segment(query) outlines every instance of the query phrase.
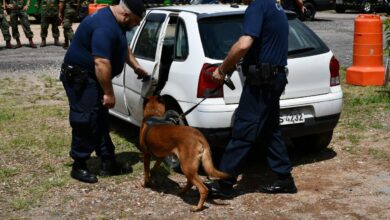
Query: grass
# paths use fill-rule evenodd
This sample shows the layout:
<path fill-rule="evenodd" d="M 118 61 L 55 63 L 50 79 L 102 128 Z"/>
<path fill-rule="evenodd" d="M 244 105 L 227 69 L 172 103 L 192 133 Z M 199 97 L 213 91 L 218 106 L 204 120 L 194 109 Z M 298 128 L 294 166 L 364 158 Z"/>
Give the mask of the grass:
<path fill-rule="evenodd" d="M 355 146 L 359 144 L 361 140 L 365 138 L 364 133 L 369 130 L 381 130 L 385 132 L 390 131 L 390 118 L 389 114 L 390 110 L 390 87 L 366 86 L 366 87 L 343 84 L 342 86 L 344 95 L 342 116 L 339 123 L 338 130 L 343 129 L 348 130 L 348 135 L 342 137 L 348 139 L 351 145 Z M 345 69 L 341 73 L 342 82 L 345 82 Z"/>
<path fill-rule="evenodd" d="M 37 77 L 4 78 L 0 80 L 0 182 L 1 180 L 0 210 L 6 210 L 11 217 L 13 212 L 31 209 L 38 206 L 40 202 L 54 190 L 66 190 L 75 186 L 76 182 L 69 177 L 70 166 L 72 162 L 68 155 L 71 135 L 68 120 L 68 106 L 67 99 L 61 84 L 56 78 L 44 75 Z M 390 88 L 351 86 L 343 83 L 344 99 L 343 110 L 339 124 L 336 130 L 336 141 L 348 142 L 342 146 L 342 150 L 352 154 L 359 154 L 367 148 L 367 155 L 378 160 L 390 161 L 390 154 L 384 150 L 362 146 L 367 138 L 366 130 L 373 130 L 373 133 L 383 134 L 390 133 Z M 137 128 L 117 119 L 113 119 L 111 136 L 116 146 L 117 158 L 119 162 L 133 170 L 128 174 L 110 178 L 116 185 L 133 179 L 142 175 L 143 164 L 141 162 L 141 155 L 134 145 L 137 141 Z M 100 161 L 94 156 L 88 163 L 93 172 L 98 172 Z M 64 204 L 74 201 L 73 196 L 65 195 L 60 202 Z M 345 79 L 344 71 L 341 76 Z"/>
<path fill-rule="evenodd" d="M 0 181 L 4 184 L 0 184 L 0 201 L 4 201 L 0 206 L 0 210 L 21 211 L 35 207 L 51 190 L 65 188 L 72 183 L 69 175 L 70 165 L 73 161 L 69 158 L 70 130 L 68 122 L 68 106 L 67 99 L 61 84 L 57 79 L 49 76 L 42 76 L 35 78 L 26 77 L 14 78 L 4 78 L 0 80 Z M 131 126 L 123 122 L 123 132 L 113 131 L 112 137 L 117 148 L 118 158 L 122 163 L 129 163 L 133 171 L 130 175 L 124 175 L 115 177 L 116 182 L 128 181 L 139 176 L 142 171 L 142 166 L 139 153 L 132 143 L 136 142 L 136 135 L 125 135 Z M 100 162 L 95 158 L 92 165 L 97 170 Z M 64 203 L 71 200 L 65 198 Z"/>

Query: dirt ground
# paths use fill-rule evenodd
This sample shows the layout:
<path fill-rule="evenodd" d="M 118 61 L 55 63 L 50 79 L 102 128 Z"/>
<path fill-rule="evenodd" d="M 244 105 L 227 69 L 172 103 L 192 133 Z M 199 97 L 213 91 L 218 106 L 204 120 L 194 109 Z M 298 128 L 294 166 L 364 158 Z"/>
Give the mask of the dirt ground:
<path fill-rule="evenodd" d="M 182 175 L 174 173 L 168 176 L 164 171 L 157 174 L 155 187 L 145 189 L 140 186 L 142 175 L 119 180 L 115 177 L 99 178 L 99 184 L 85 184 L 72 180 L 64 186 L 51 189 L 39 200 L 38 204 L 28 210 L 13 210 L 4 205 L 0 205 L 0 219 L 7 219 L 149 219 L 374 219 L 390 219 L 390 140 L 390 115 L 388 111 L 381 115 L 379 111 L 377 117 L 383 117 L 383 126 L 388 129 L 370 129 L 362 132 L 363 139 L 354 145 L 346 137 L 349 131 L 339 126 L 335 130 L 334 138 L 328 149 L 319 153 L 307 153 L 295 148 L 290 149 L 291 158 L 293 162 L 293 173 L 299 192 L 292 195 L 268 195 L 257 192 L 259 185 L 270 182 L 274 176 L 267 170 L 264 155 L 260 152 L 248 162 L 246 170 L 240 177 L 236 188 L 236 196 L 230 200 L 207 200 L 205 210 L 197 213 L 190 212 L 190 207 L 198 202 L 198 195 L 195 188 L 183 196 L 178 196 L 179 186 L 184 186 L 186 180 Z M 47 74 L 55 75 L 64 52 L 51 46 L 46 49 L 37 49 L 21 48 L 20 52 L 26 53 L 26 60 L 30 58 L 36 61 L 28 65 L 36 67 L 22 72 L 34 74 L 43 65 Z M 14 56 L 20 58 L 17 50 L 0 50 L 1 63 L 0 68 L 0 75 L 12 75 L 20 72 L 16 66 L 10 65 Z M 370 149 L 378 149 L 386 153 L 387 157 L 376 157 L 368 153 Z M 47 54 L 54 54 L 53 63 L 46 63 L 38 58 Z M 39 43 L 39 26 L 33 25 L 35 43 Z M 70 158 L 53 161 L 69 166 Z M 1 185 L 11 184 L 2 182 Z M 4 45 L 1 40 L 0 47 Z M 130 154 L 139 152 L 127 152 Z M 65 171 L 70 172 L 70 168 Z"/>

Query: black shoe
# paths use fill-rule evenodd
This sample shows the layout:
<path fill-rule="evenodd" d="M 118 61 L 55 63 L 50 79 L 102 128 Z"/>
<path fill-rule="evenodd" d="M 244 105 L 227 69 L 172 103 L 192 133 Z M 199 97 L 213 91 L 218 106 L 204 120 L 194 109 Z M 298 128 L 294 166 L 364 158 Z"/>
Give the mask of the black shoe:
<path fill-rule="evenodd" d="M 288 193 L 292 194 L 297 193 L 297 189 L 295 185 L 294 181 L 292 177 L 287 178 L 282 180 L 280 179 L 269 185 L 265 185 L 260 188 L 260 192 L 272 194 L 283 193 Z"/>
<path fill-rule="evenodd" d="M 91 173 L 88 169 L 85 162 L 74 162 L 71 172 L 71 177 L 80 181 L 88 183 L 94 183 L 98 182 L 98 180 L 95 174 Z"/>
<path fill-rule="evenodd" d="M 206 186 L 209 190 L 209 196 L 210 198 L 219 199 L 229 199 L 233 198 L 233 187 L 230 185 L 222 185 L 217 182 L 208 182 L 210 183 L 205 183 Z"/>
<path fill-rule="evenodd" d="M 102 159 L 101 168 L 100 172 L 99 173 L 100 176 L 110 176 L 117 175 L 121 174 L 121 166 L 117 163 L 115 159 Z"/>

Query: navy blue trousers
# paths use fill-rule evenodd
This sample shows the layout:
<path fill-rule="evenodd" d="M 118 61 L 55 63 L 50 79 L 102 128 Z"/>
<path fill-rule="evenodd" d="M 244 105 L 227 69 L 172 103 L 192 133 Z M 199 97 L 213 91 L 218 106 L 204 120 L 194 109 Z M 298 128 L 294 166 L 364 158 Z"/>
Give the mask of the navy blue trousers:
<path fill-rule="evenodd" d="M 267 148 L 267 161 L 270 168 L 273 172 L 280 174 L 287 174 L 291 172 L 292 168 L 288 153 L 283 140 L 279 125 L 280 104 L 279 103 L 280 97 L 287 83 L 287 79 L 285 74 L 278 74 L 274 86 L 253 86 L 246 83 L 243 89 L 238 107 L 235 114 L 234 122 L 232 132 L 232 137 L 224 151 L 220 164 L 220 170 L 226 172 L 233 177 L 219 182 L 222 184 L 232 185 L 236 183 L 237 176 L 239 175 L 239 169 L 243 162 L 249 151 L 254 145 L 257 138 L 260 134 L 264 139 L 265 144 Z"/>
<path fill-rule="evenodd" d="M 95 151 L 99 157 L 110 158 L 114 158 L 115 154 L 115 147 L 109 135 L 108 109 L 102 105 L 102 96 L 103 94 L 99 84 L 96 80 L 89 77 L 83 88 L 79 89 L 75 89 L 75 86 L 73 82 L 66 81 L 64 76 L 61 72 L 60 79 L 62 82 L 68 98 L 70 110 L 69 113 L 69 121 L 72 128 L 72 137 L 70 155 L 74 160 L 85 160 L 89 159 L 92 152 Z"/>

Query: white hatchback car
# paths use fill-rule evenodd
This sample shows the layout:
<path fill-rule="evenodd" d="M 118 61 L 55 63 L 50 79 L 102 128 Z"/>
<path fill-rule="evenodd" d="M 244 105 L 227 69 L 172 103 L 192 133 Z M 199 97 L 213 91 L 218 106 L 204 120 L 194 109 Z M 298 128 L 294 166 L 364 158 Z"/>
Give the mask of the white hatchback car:
<path fill-rule="evenodd" d="M 122 74 L 112 80 L 116 98 L 116 107 L 110 110 L 111 114 L 140 127 L 143 115 L 143 100 L 152 91 L 156 92 L 165 97 L 168 109 L 181 113 L 185 112 L 203 99 L 207 93 L 216 86 L 210 79 L 208 72 L 212 71 L 216 64 L 220 64 L 234 42 L 240 37 L 242 30 L 243 16 L 245 12 L 246 6 L 212 5 L 190 5 L 186 6 L 174 6 L 149 9 L 140 26 L 127 33 L 128 42 L 140 64 L 152 75 L 153 79 L 146 82 L 138 80 L 132 69 L 126 65 Z M 339 64 L 328 47 L 310 29 L 297 19 L 293 13 L 286 12 L 289 18 L 289 24 L 288 83 L 280 102 L 281 110 L 280 123 L 285 136 L 291 138 L 296 143 L 318 149 L 326 147 L 332 139 L 333 130 L 338 122 L 342 106 L 342 93 L 339 76 Z M 210 142 L 211 146 L 221 145 L 229 137 L 235 110 L 238 105 L 245 77 L 239 71 L 235 71 L 231 78 L 235 85 L 236 89 L 232 90 L 225 86 L 212 98 L 208 98 L 185 117 L 185 123 L 202 131 Z"/>

